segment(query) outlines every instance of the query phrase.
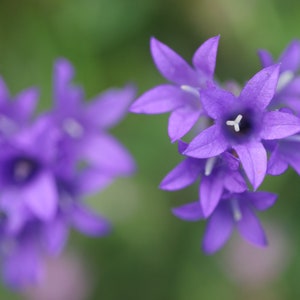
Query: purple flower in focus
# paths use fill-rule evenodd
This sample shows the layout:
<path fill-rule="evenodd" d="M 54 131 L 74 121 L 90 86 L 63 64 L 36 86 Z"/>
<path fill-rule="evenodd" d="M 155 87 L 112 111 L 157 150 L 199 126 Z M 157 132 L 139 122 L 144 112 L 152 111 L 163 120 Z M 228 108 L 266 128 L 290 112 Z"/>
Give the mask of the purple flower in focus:
<path fill-rule="evenodd" d="M 81 159 L 96 168 L 99 172 L 104 173 L 111 177 L 130 175 L 135 169 L 135 164 L 131 156 L 125 148 L 113 137 L 105 131 L 116 124 L 127 114 L 128 107 L 134 96 L 135 90 L 132 86 L 128 86 L 123 89 L 110 89 L 97 96 L 90 101 L 85 103 L 83 89 L 70 83 L 74 74 L 73 66 L 65 59 L 58 59 L 54 68 L 54 110 L 48 115 L 54 127 L 58 128 L 62 137 L 60 146 L 63 158 L 68 159 L 68 155 L 74 155 L 76 159 Z"/>
<path fill-rule="evenodd" d="M 234 156 L 227 152 L 226 152 L 219 156 L 206 159 L 199 159 L 188 157 L 178 165 L 170 172 L 167 175 L 160 184 L 161 189 L 172 191 L 182 189 L 195 182 L 198 178 L 202 178 L 199 187 L 199 200 L 204 217 L 208 217 L 214 210 L 218 204 L 225 190 L 232 192 L 239 193 L 243 192 L 248 188 L 245 181 L 239 170 L 239 161 Z M 188 145 L 180 142 L 180 151 L 183 152 Z"/>
<path fill-rule="evenodd" d="M 8 89 L 3 79 L 0 76 L 0 138 L 7 137 L 17 133 L 22 127 L 29 125 L 29 122 L 31 119 L 35 110 L 39 95 L 38 88 L 30 88 L 23 91 L 17 95 L 13 98 L 10 94 Z"/>
<path fill-rule="evenodd" d="M 198 48 L 193 57 L 193 68 L 188 65 L 186 61 L 175 52 L 167 46 L 154 38 L 151 39 L 151 51 L 153 59 L 160 73 L 173 84 L 166 84 L 160 85 L 148 91 L 138 98 L 135 103 L 131 106 L 130 111 L 136 113 L 155 114 L 171 112 L 169 120 L 168 132 L 172 142 L 176 141 L 182 137 L 195 125 L 199 118 L 203 113 L 200 97 L 201 91 L 209 86 L 214 85 L 213 81 L 219 37 L 217 36 L 209 39 Z"/>
<path fill-rule="evenodd" d="M 267 242 L 265 234 L 259 221 L 253 212 L 254 209 L 261 211 L 268 209 L 276 202 L 277 195 L 272 193 L 259 191 L 259 192 L 227 193 L 222 199 L 213 213 L 208 220 L 202 244 L 203 249 L 207 254 L 211 254 L 219 250 L 224 245 L 231 235 L 235 226 L 242 237 L 247 241 L 258 246 L 266 246 Z M 179 218 L 188 221 L 197 221 L 205 218 L 201 207 L 198 201 L 189 203 L 173 209 L 173 214 Z"/>
<path fill-rule="evenodd" d="M 262 182 L 265 176 L 267 168 L 267 153 L 265 148 L 262 143 L 262 140 L 271 140 L 284 138 L 292 135 L 300 131 L 300 120 L 292 114 L 278 111 L 267 111 L 266 108 L 272 99 L 277 85 L 279 69 L 278 64 L 264 69 L 251 78 L 243 89 L 237 98 L 229 92 L 216 87 L 205 90 L 201 94 L 202 104 L 207 113 L 215 122 L 215 124 L 206 129 L 193 139 L 184 153 L 185 155 L 197 158 L 206 158 L 213 157 L 232 149 L 236 152 L 247 175 L 255 190 Z"/>
<path fill-rule="evenodd" d="M 269 107 L 275 107 L 273 108 L 284 107 L 288 107 L 292 109 L 300 115 L 300 78 L 298 75 L 300 68 L 300 40 L 293 40 L 286 48 L 281 55 L 277 61 L 282 64 L 281 65 L 278 82 L 275 95 L 269 105 Z M 265 50 L 260 50 L 258 53 L 263 67 L 267 67 L 274 64 L 274 60 L 269 52 Z"/>

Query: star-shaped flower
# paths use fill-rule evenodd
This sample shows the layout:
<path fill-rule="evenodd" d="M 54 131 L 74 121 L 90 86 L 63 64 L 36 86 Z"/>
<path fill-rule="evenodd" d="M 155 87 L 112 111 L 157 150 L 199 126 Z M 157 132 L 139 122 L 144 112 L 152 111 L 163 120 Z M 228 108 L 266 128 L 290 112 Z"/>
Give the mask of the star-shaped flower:
<path fill-rule="evenodd" d="M 284 138 L 292 135 L 300 131 L 300 120 L 292 114 L 286 112 L 274 111 L 267 111 L 267 107 L 272 99 L 276 89 L 279 70 L 279 65 L 274 65 L 260 71 L 248 81 L 238 97 L 235 96 L 229 92 L 216 87 L 205 90 L 201 93 L 202 103 L 204 108 L 209 116 L 214 120 L 214 124 L 203 131 L 191 141 L 184 154 L 191 157 L 200 158 L 207 158 L 216 156 L 229 150 L 237 154 L 244 169 L 254 189 L 257 189 L 262 182 L 265 176 L 267 168 L 267 153 L 265 148 L 262 143 L 263 140 L 271 140 Z"/>

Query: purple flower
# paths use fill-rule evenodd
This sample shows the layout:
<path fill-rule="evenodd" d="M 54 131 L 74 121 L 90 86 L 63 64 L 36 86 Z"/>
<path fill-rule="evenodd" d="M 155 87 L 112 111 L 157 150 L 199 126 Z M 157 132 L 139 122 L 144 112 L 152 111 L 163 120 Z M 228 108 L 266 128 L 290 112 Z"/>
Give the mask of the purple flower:
<path fill-rule="evenodd" d="M 174 168 L 163 180 L 160 185 L 161 189 L 172 191 L 182 189 L 195 182 L 199 178 L 201 178 L 199 189 L 199 199 L 202 211 L 204 216 L 207 217 L 212 213 L 218 204 L 225 190 L 238 193 L 243 192 L 248 188 L 245 181 L 239 170 L 239 161 L 234 156 L 227 152 L 226 152 L 219 156 L 206 159 L 199 159 L 188 157 Z M 180 151 L 184 151 L 188 145 L 180 143 Z"/>
<path fill-rule="evenodd" d="M 286 48 L 281 55 L 277 61 L 281 64 L 278 83 L 275 95 L 269 105 L 271 107 L 290 107 L 299 114 L 300 112 L 300 78 L 297 74 L 300 69 L 300 40 L 293 40 Z M 261 50 L 258 53 L 263 67 L 267 67 L 273 64 L 274 60 L 269 52 L 265 50 Z"/>
<path fill-rule="evenodd" d="M 71 154 L 77 159 L 83 160 L 96 168 L 112 177 L 128 175 L 132 174 L 135 169 L 135 165 L 131 156 L 125 148 L 113 137 L 106 132 L 108 128 L 113 126 L 123 118 L 127 111 L 128 107 L 134 96 L 135 90 L 132 86 L 128 86 L 123 89 L 109 89 L 85 104 L 83 91 L 80 87 L 74 86 L 71 83 L 74 73 L 73 67 L 66 59 L 58 59 L 54 68 L 54 110 L 48 115 L 54 127 L 58 128 L 62 136 L 61 143 L 61 155 L 67 159 Z"/>
<path fill-rule="evenodd" d="M 151 39 L 151 51 L 153 59 L 160 73 L 173 84 L 166 84 L 160 85 L 148 91 L 138 98 L 136 102 L 131 106 L 130 110 L 135 113 L 155 114 L 171 112 L 169 120 L 168 132 L 172 142 L 176 141 L 186 134 L 195 124 L 203 112 L 200 99 L 199 91 L 213 85 L 213 78 L 215 67 L 219 36 L 211 38 L 201 45 L 195 53 L 192 60 L 194 69 L 190 67 L 183 58 L 167 46 L 154 38 Z"/>
<path fill-rule="evenodd" d="M 258 219 L 253 212 L 253 209 L 261 211 L 265 210 L 272 206 L 275 203 L 277 195 L 272 193 L 259 191 L 260 192 L 227 193 L 222 199 L 208 221 L 204 235 L 202 246 L 205 253 L 211 254 L 219 250 L 224 245 L 231 235 L 235 226 L 242 237 L 247 241 L 258 246 L 266 246 L 267 242 L 265 234 Z M 197 221 L 205 218 L 201 207 L 198 201 L 196 201 L 173 209 L 173 214 L 179 218 L 188 221 Z"/>
<path fill-rule="evenodd" d="M 262 182 L 265 176 L 267 167 L 267 155 L 266 150 L 262 143 L 262 140 L 271 140 L 284 138 L 294 134 L 300 131 L 300 120 L 292 114 L 278 111 L 267 111 L 266 108 L 272 99 L 277 85 L 279 69 L 278 64 L 270 67 L 263 69 L 250 79 L 237 98 L 231 93 L 216 87 L 205 90 L 201 94 L 201 98 L 203 106 L 207 113 L 215 122 L 215 124 L 206 129 L 193 139 L 184 153 L 185 155 L 197 158 L 206 158 L 213 157 L 232 149 L 236 152 L 247 175 L 255 190 Z"/>
<path fill-rule="evenodd" d="M 38 90 L 35 88 L 30 88 L 23 91 L 17 95 L 13 99 L 8 90 L 3 79 L 0 76 L 0 137 L 8 137 L 16 133 L 23 127 L 29 125 L 29 122 L 31 119 L 35 110 L 39 94 Z"/>

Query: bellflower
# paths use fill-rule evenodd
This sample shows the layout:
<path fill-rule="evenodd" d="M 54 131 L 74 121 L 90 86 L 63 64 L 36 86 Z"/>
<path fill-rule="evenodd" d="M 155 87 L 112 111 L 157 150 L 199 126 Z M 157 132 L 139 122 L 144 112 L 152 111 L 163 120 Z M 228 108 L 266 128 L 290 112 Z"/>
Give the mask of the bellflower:
<path fill-rule="evenodd" d="M 128 86 L 123 89 L 110 89 L 97 96 L 89 102 L 85 103 L 83 89 L 70 83 L 74 74 L 73 66 L 65 59 L 60 59 L 55 63 L 54 70 L 54 109 L 48 115 L 54 127 L 58 128 L 62 136 L 61 143 L 61 148 L 64 149 L 66 158 L 71 154 L 78 158 L 83 160 L 111 176 L 122 176 L 132 174 L 135 169 L 135 165 L 133 159 L 124 146 L 113 137 L 107 133 L 107 129 L 118 123 L 122 117 L 126 114 L 128 107 L 134 96 L 134 87 Z"/>
<path fill-rule="evenodd" d="M 258 192 L 249 192 L 247 191 L 242 193 L 226 193 L 209 219 L 206 227 L 202 244 L 202 247 L 205 253 L 211 254 L 219 250 L 224 245 L 231 235 L 234 227 L 236 227 L 241 236 L 247 241 L 257 246 L 263 247 L 267 245 L 267 240 L 263 229 L 258 219 L 252 210 L 257 210 L 262 211 L 267 209 L 275 203 L 277 195 L 267 192 L 260 191 Z M 173 209 L 173 214 L 179 218 L 188 221 L 197 221 L 205 218 L 201 207 L 198 201 L 189 203 Z"/>
<path fill-rule="evenodd" d="M 293 40 L 286 48 L 280 56 L 277 61 L 281 64 L 278 83 L 275 95 L 269 105 L 271 107 L 289 107 L 293 109 L 298 115 L 300 112 L 300 78 L 298 74 L 300 70 L 300 40 Z M 264 50 L 260 50 L 258 53 L 263 67 L 267 67 L 274 64 L 274 60 L 272 56 L 268 51 Z"/>
<path fill-rule="evenodd" d="M 172 191 L 181 189 L 195 182 L 198 178 L 202 178 L 199 187 L 199 197 L 201 208 L 205 217 L 208 217 L 214 210 L 218 204 L 224 192 L 227 191 L 240 193 L 246 190 L 247 186 L 245 181 L 239 170 L 239 161 L 234 156 L 227 152 L 226 152 L 219 156 L 206 159 L 199 159 L 188 157 L 174 168 L 171 172 L 169 172 L 160 184 L 161 189 Z M 188 145 L 181 143 L 180 147 L 180 151 L 184 151 Z"/>
<path fill-rule="evenodd" d="M 209 86 L 214 85 L 213 81 L 219 37 L 217 36 L 207 40 L 198 48 L 193 57 L 193 68 L 180 56 L 166 45 L 154 38 L 151 39 L 151 53 L 156 66 L 162 75 L 173 84 L 165 84 L 157 86 L 140 96 L 130 108 L 131 112 L 137 113 L 156 114 L 171 112 L 169 120 L 168 132 L 170 137 L 173 142 L 184 136 L 195 124 L 203 113 L 199 92 Z"/>
<path fill-rule="evenodd" d="M 267 107 L 275 94 L 278 79 L 279 69 L 279 65 L 273 65 L 262 70 L 250 79 L 245 86 L 238 97 L 229 92 L 219 88 L 215 87 L 206 90 L 201 93 L 201 98 L 203 106 L 209 116 L 214 120 L 214 124 L 203 131 L 191 141 L 184 154 L 196 158 L 207 158 L 216 156 L 228 150 L 233 151 L 237 154 L 244 169 L 254 189 L 257 189 L 262 182 L 265 176 L 267 168 L 267 153 L 262 141 L 267 140 L 281 139 L 292 135 L 300 131 L 300 120 L 292 114 L 278 111 L 268 111 Z"/>

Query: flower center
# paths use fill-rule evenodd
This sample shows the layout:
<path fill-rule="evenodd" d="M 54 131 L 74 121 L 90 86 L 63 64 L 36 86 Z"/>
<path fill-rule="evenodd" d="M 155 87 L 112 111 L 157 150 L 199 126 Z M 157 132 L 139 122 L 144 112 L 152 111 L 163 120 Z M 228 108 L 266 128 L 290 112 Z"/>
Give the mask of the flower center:
<path fill-rule="evenodd" d="M 37 174 L 40 168 L 40 167 L 39 163 L 31 158 L 27 157 L 17 157 L 10 162 L 8 166 L 8 171 L 10 179 L 13 184 L 22 184 L 26 183 L 34 178 Z"/>
<path fill-rule="evenodd" d="M 227 126 L 233 126 L 235 132 L 239 132 L 240 130 L 240 123 L 243 117 L 240 113 L 235 119 L 236 120 L 227 120 L 226 123 Z"/>
<path fill-rule="evenodd" d="M 246 113 L 240 114 L 242 113 L 232 116 L 234 117 L 230 117 L 224 122 L 227 126 L 227 130 L 232 136 L 239 137 L 246 137 L 249 133 L 253 131 L 254 128 L 252 120 L 250 115 Z"/>

